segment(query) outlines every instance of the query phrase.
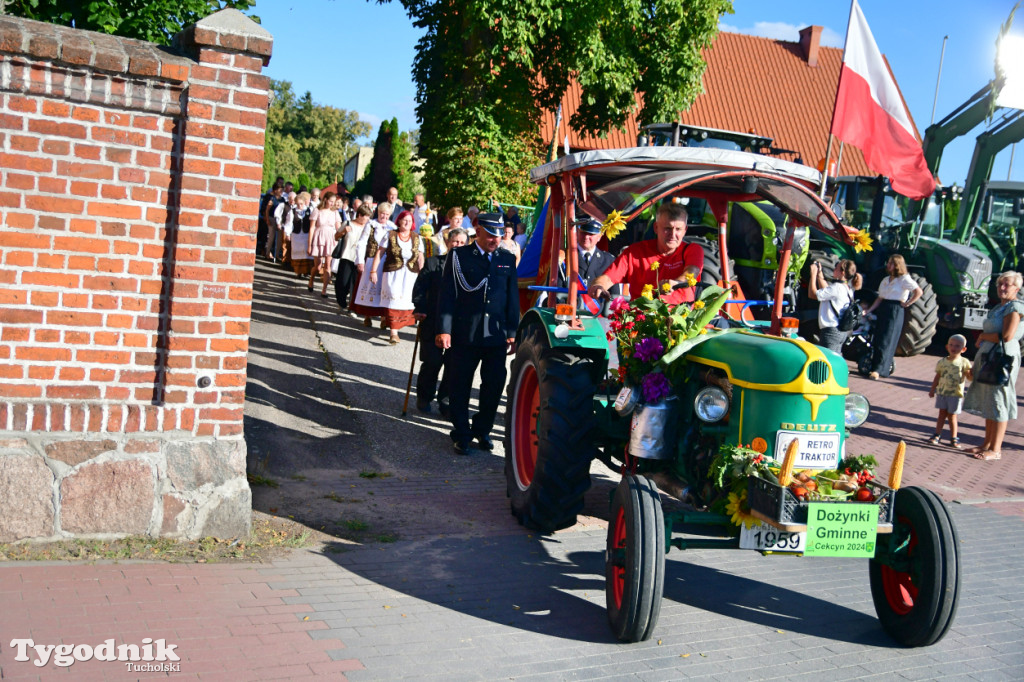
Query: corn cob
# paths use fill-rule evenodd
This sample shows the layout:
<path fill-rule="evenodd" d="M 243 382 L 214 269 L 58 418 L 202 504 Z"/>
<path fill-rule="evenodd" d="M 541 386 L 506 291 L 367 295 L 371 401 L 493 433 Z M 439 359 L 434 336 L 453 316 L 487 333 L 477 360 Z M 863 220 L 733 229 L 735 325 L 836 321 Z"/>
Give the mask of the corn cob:
<path fill-rule="evenodd" d="M 905 456 L 906 446 L 905 442 L 901 440 L 897 446 L 895 456 L 890 471 L 888 482 L 888 487 L 896 491 L 900 486 Z"/>
<path fill-rule="evenodd" d="M 779 484 L 783 487 L 788 487 L 792 481 L 792 475 L 798 448 L 798 443 L 797 439 L 793 439 L 787 447 L 778 478 Z"/>

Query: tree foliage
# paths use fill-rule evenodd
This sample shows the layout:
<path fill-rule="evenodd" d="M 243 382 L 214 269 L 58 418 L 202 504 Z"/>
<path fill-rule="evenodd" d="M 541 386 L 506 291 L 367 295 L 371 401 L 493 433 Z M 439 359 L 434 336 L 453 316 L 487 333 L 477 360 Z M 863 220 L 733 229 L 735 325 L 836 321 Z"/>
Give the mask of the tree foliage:
<path fill-rule="evenodd" d="M 257 0 L 0 0 L 0 12 L 15 16 L 168 45 L 174 36 L 184 28 L 221 9 L 230 8 L 246 11 L 254 5 Z"/>
<path fill-rule="evenodd" d="M 317 104 L 308 91 L 301 97 L 296 96 L 291 82 L 271 80 L 271 89 L 274 95 L 268 114 L 263 176 L 265 184 L 280 175 L 299 185 L 323 187 L 342 177 L 344 163 L 357 149 L 356 139 L 370 134 L 370 125 L 359 119 L 358 112 Z M 309 182 L 299 181 L 304 174 Z"/>
<path fill-rule="evenodd" d="M 645 123 L 676 120 L 679 112 L 688 108 L 700 93 L 704 63 L 700 52 L 715 36 L 720 15 L 732 12 L 730 0 L 425 0 L 400 0 L 416 26 L 425 30 L 414 60 L 414 77 L 417 84 L 417 115 L 421 122 L 420 156 L 426 161 L 426 185 L 433 201 L 443 205 L 479 203 L 495 195 L 506 202 L 529 203 L 533 192 L 526 179 L 529 168 L 541 160 L 544 142 L 538 136 L 542 112 L 555 110 L 573 77 L 581 88 L 580 104 L 568 124 L 581 133 L 599 135 L 622 125 L 639 108 L 639 118 Z"/>
<path fill-rule="evenodd" d="M 416 193 L 424 191 L 412 163 L 414 152 L 412 141 L 415 137 L 409 132 L 401 132 L 396 118 L 381 123 L 374 146 L 374 153 L 363 177 L 357 182 L 353 191 L 359 195 L 369 194 L 382 201 L 391 186 L 398 190 L 400 199 L 404 202 L 410 202 Z"/>

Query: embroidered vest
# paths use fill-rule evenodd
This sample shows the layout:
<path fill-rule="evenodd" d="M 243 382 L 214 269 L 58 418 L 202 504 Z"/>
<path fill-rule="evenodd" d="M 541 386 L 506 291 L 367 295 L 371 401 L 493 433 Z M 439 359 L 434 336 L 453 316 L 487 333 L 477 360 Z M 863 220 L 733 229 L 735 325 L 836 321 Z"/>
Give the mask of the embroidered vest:
<path fill-rule="evenodd" d="M 408 263 L 405 262 L 402 255 L 402 250 L 397 231 L 389 232 L 383 268 L 383 272 L 393 272 L 399 270 L 404 266 L 408 267 L 410 271 L 415 273 L 419 271 L 419 237 L 414 233 L 409 233 L 412 240 L 412 253 Z"/>
<path fill-rule="evenodd" d="M 371 225 L 371 230 L 369 238 L 367 242 L 364 259 L 368 260 L 372 259 L 376 256 L 379 246 L 379 239 L 377 236 L 377 227 L 381 224 L 371 220 L 367 225 Z"/>

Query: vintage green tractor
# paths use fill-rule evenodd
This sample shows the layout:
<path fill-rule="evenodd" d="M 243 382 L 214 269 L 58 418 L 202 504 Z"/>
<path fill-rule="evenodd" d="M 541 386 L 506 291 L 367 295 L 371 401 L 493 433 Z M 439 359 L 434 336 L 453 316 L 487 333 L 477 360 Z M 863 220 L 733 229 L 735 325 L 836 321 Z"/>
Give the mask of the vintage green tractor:
<path fill-rule="evenodd" d="M 852 234 L 814 193 L 819 173 L 803 166 L 735 150 L 648 147 L 572 154 L 532 170 L 531 179 L 552 189 L 543 236 L 546 290 L 567 294 L 569 302 L 528 309 L 521 321 L 507 395 L 505 469 L 512 514 L 526 527 L 548 533 L 574 524 L 590 485 L 591 463 L 598 458 L 623 476 L 612 496 L 606 555 L 606 604 L 612 631 L 622 641 L 641 641 L 653 635 L 661 603 L 667 549 L 732 548 L 805 555 L 835 551 L 869 558 L 871 591 L 883 629 L 904 646 L 927 646 L 942 638 L 953 620 L 959 595 L 960 569 L 956 529 L 943 503 L 928 490 L 861 481 L 858 503 L 840 495 L 837 469 L 846 456 L 847 431 L 868 419 L 868 400 L 848 391 L 848 367 L 841 357 L 796 337 L 796 320 L 782 317 L 784 277 L 777 280 L 774 300 L 757 301 L 772 309 L 768 321 L 746 315 L 747 301 L 724 301 L 730 296 L 726 228 L 730 202 L 766 203 L 788 216 L 786 233 L 777 254 L 778 272 L 787 273 L 797 229 L 810 228 L 848 245 Z M 573 282 L 577 271 L 576 210 L 607 223 L 628 219 L 661 200 L 703 199 L 718 221 L 725 289 L 705 289 L 693 303 L 666 309 L 654 295 L 616 302 L 610 319 L 578 313 L 575 288 L 557 290 L 555 275 L 561 250 Z M 639 330 L 661 329 L 658 345 L 632 336 L 631 323 Z M 813 494 L 789 481 L 794 470 L 800 478 L 817 481 Z M 662 393 L 653 400 L 646 383 L 656 373 Z M 837 521 L 857 517 L 868 526 L 858 531 Z M 722 306 L 712 328 L 707 314 Z M 642 382 L 634 373 L 648 361 Z"/>

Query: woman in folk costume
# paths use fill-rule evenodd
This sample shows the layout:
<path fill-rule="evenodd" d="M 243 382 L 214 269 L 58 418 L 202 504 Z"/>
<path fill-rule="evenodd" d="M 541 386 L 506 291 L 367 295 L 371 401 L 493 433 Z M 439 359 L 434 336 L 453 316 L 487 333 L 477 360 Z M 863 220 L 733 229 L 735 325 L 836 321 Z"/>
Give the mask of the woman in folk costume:
<path fill-rule="evenodd" d="M 415 281 L 424 263 L 424 244 L 420 236 L 413 231 L 414 220 L 411 212 L 403 211 L 396 217 L 396 229 L 388 232 L 379 240 L 377 252 L 369 270 L 371 283 L 380 283 L 380 303 L 384 310 L 383 314 L 390 332 L 390 342 L 393 346 L 399 342 L 398 329 L 415 324 L 412 294 Z"/>
<path fill-rule="evenodd" d="M 308 285 L 308 290 L 313 292 L 315 276 L 319 274 L 322 281 L 321 297 L 327 298 L 327 291 L 331 278 L 331 264 L 332 254 L 336 245 L 335 236 L 339 222 L 339 217 L 335 207 L 335 195 L 331 192 L 327 192 L 322 195 L 320 206 L 311 220 L 312 226 L 309 235 L 307 253 L 312 257 L 314 262 Z"/>
<path fill-rule="evenodd" d="M 308 246 L 309 234 L 312 226 L 311 217 L 314 210 L 310 205 L 311 195 L 307 192 L 300 192 L 297 197 L 295 213 L 293 218 L 291 234 L 291 259 L 292 267 L 298 277 L 302 277 L 309 274 L 313 262 L 308 253 Z"/>
<path fill-rule="evenodd" d="M 396 226 L 388 219 L 394 207 L 386 201 L 377 205 L 377 219 L 369 221 L 364 227 L 357 246 L 357 256 L 361 259 L 356 266 L 359 273 L 359 281 L 355 297 L 350 305 L 352 311 L 364 317 L 364 326 L 368 327 L 372 326 L 372 317 L 384 316 L 385 312 L 380 302 L 381 284 L 380 272 L 374 283 L 369 276 L 381 239 Z M 378 269 L 384 264 L 379 261 Z M 385 322 L 382 318 L 382 329 Z"/>

